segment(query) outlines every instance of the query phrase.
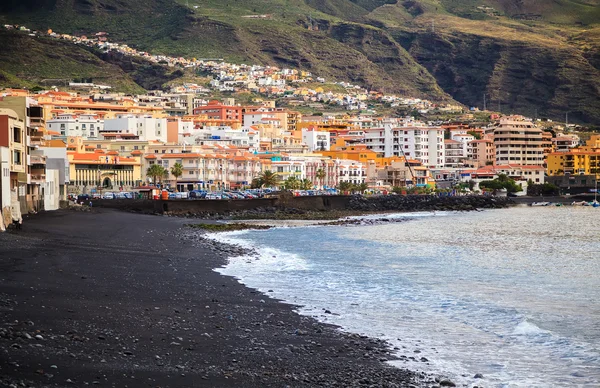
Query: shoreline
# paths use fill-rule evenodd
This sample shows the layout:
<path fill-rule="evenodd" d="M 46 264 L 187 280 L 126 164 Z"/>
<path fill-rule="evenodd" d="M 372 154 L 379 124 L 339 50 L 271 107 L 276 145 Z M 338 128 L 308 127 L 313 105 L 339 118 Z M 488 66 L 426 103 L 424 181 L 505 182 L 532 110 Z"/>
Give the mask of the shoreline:
<path fill-rule="evenodd" d="M 27 386 L 78 386 L 89 385 L 112 386 L 286 386 L 439 386 L 433 376 L 387 365 L 383 360 L 395 359 L 385 341 L 341 332 L 339 328 L 296 313 L 294 306 L 269 297 L 213 270 L 226 264 L 224 253 L 202 245 L 186 236 L 185 218 L 149 216 L 94 208 L 89 212 L 60 211 L 32 216 L 20 231 L 0 234 L 0 345 L 5 350 L 0 353 L 0 383 L 7 385 L 23 383 Z"/>

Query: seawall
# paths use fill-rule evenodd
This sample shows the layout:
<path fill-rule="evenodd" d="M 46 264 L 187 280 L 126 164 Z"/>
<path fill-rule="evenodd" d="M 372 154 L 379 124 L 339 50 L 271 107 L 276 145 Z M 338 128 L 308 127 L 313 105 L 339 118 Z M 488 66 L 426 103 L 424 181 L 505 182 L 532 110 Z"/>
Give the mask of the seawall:
<path fill-rule="evenodd" d="M 239 213 L 246 211 L 261 210 L 268 212 L 279 210 L 292 209 L 302 212 L 307 211 L 341 211 L 345 210 L 370 212 L 375 211 L 408 211 L 431 210 L 452 210 L 465 211 L 483 208 L 499 208 L 506 207 L 513 203 L 511 199 L 480 196 L 469 196 L 441 197 L 425 195 L 396 196 L 392 195 L 367 197 L 359 196 L 314 196 L 304 197 L 282 196 L 278 198 L 270 198 L 247 200 L 136 200 L 129 199 L 113 200 L 93 200 L 93 206 L 117 209 L 136 212 L 159 214 L 199 216 L 222 215 L 234 212 Z"/>

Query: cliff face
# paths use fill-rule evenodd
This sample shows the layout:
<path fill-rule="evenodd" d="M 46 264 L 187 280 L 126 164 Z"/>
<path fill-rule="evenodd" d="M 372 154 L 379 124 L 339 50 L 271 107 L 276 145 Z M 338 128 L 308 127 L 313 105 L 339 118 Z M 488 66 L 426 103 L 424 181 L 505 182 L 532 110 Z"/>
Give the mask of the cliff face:
<path fill-rule="evenodd" d="M 485 93 L 488 109 L 499 110 L 505 113 L 518 112 L 532 116 L 562 118 L 568 113 L 571 120 L 585 122 L 598 122 L 600 118 L 600 73 L 582 51 L 572 46 L 562 45 L 555 47 L 459 33 L 448 35 L 427 33 L 413 34 L 398 33 L 397 38 L 415 59 L 426 68 L 436 79 L 440 86 L 457 100 L 467 105 L 482 107 Z M 591 60 L 597 59 L 592 55 Z"/>

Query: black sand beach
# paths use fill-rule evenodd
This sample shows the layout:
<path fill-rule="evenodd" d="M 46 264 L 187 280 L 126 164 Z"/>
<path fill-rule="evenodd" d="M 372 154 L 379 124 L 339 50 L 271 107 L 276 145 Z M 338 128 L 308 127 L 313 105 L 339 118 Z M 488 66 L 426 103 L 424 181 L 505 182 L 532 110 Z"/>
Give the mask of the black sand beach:
<path fill-rule="evenodd" d="M 0 234 L 0 386 L 53 386 L 78 387 L 92 385 L 112 387 L 336 387 L 366 386 L 386 387 L 435 386 L 434 378 L 387 366 L 383 361 L 393 358 L 380 340 L 342 333 L 336 328 L 296 314 L 291 306 L 271 299 L 213 271 L 227 261 L 224 254 L 186 236 L 191 230 L 183 226 L 191 220 L 96 209 L 90 212 L 59 211 L 37 215 L 25 221 L 22 230 Z"/>

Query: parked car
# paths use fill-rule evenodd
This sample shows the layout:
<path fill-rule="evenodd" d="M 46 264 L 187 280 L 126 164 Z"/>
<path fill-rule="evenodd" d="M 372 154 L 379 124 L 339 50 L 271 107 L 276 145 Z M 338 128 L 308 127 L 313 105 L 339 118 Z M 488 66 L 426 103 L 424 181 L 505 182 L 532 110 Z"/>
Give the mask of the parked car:
<path fill-rule="evenodd" d="M 207 194 L 205 191 L 194 190 L 194 191 L 189 192 L 189 198 L 194 199 L 198 199 L 205 198 Z"/>
<path fill-rule="evenodd" d="M 81 194 L 77 196 L 76 201 L 76 202 L 80 203 L 84 202 L 89 201 L 91 197 L 87 194 Z"/>
<path fill-rule="evenodd" d="M 209 200 L 213 200 L 222 199 L 222 196 L 218 194 L 212 193 L 208 193 L 207 195 L 206 193 L 205 199 Z"/>
<path fill-rule="evenodd" d="M 102 194 L 102 199 L 114 199 L 116 198 L 114 193 L 110 192 L 109 192 Z"/>

